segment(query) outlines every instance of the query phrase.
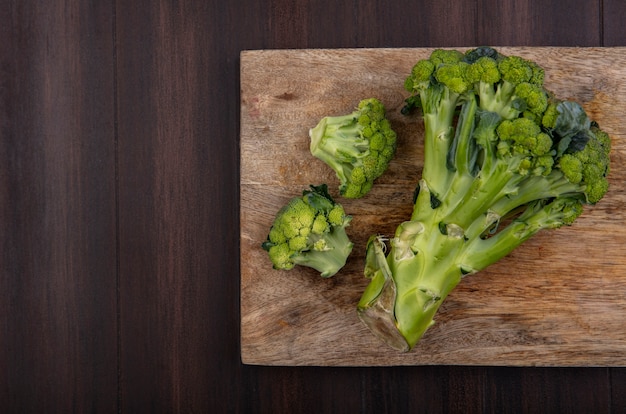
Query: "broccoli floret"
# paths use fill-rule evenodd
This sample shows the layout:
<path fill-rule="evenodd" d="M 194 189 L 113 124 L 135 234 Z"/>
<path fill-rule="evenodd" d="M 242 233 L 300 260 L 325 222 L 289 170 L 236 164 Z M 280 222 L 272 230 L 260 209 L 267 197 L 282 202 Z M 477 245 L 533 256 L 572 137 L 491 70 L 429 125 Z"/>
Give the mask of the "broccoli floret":
<path fill-rule="evenodd" d="M 466 79 L 474 85 L 475 92 L 479 99 L 479 105 L 482 110 L 496 112 L 506 119 L 515 119 L 522 113 L 531 118 L 537 117 L 544 112 L 548 103 L 548 95 L 543 88 L 544 70 L 535 63 L 517 56 L 505 56 L 490 48 L 484 48 L 481 56 L 477 58 L 475 54 L 471 52 L 466 53 L 466 59 L 469 63 Z"/>
<path fill-rule="evenodd" d="M 585 111 L 578 103 L 571 101 L 559 101 L 553 98 L 542 118 L 542 125 L 551 136 L 553 141 L 557 166 L 570 182 L 584 186 L 584 194 L 587 203 L 594 204 L 602 198 L 608 189 L 607 177 L 609 172 L 611 139 L 606 132 L 601 130 L 597 124 L 589 119 Z"/>
<path fill-rule="evenodd" d="M 462 53 L 456 50 L 452 49 L 435 49 L 431 54 L 429 59 L 434 65 L 436 67 L 443 64 L 455 64 L 461 61 L 465 57 Z"/>
<path fill-rule="evenodd" d="M 491 58 L 487 56 L 482 56 L 469 64 L 466 73 L 469 82 L 474 84 L 479 83 L 492 86 L 497 83 L 501 81 L 501 75 L 496 58 Z"/>
<path fill-rule="evenodd" d="M 520 57 L 503 55 L 491 48 L 483 47 L 464 53 L 448 53 L 417 62 L 404 84 L 411 94 L 406 104 L 421 109 L 425 129 L 424 144 L 424 165 L 414 200 L 414 208 L 410 220 L 400 224 L 387 246 L 383 237 L 371 236 L 366 249 L 365 276 L 371 280 L 358 305 L 358 315 L 372 331 L 396 349 L 409 351 L 434 322 L 434 317 L 442 302 L 465 275 L 475 273 L 496 262 L 539 231 L 570 225 L 582 214 L 584 205 L 597 203 L 607 193 L 611 140 L 607 133 L 591 120 L 578 103 L 560 100 L 543 88 L 544 71 L 538 64 Z"/>
<path fill-rule="evenodd" d="M 385 172 L 396 151 L 396 134 L 386 116 L 385 106 L 377 98 L 370 98 L 360 101 L 356 110 L 346 115 L 324 117 L 316 126 L 309 131 L 311 153 L 334 170 L 340 182 L 339 189 L 341 195 L 347 198 L 360 198 L 367 194 L 371 189 L 375 180 Z"/>
<path fill-rule="evenodd" d="M 320 272 L 321 276 L 326 278 L 335 275 L 345 264 L 352 250 L 353 245 L 348 236 L 346 230 L 352 218 L 346 214 L 342 206 L 334 201 L 328 192 L 326 183 L 319 186 L 310 185 L 310 190 L 305 190 L 302 197 L 293 198 L 279 210 L 269 231 L 267 241 L 262 244 L 263 249 L 267 251 L 275 269 L 290 270 L 296 265 L 310 267 Z"/>
<path fill-rule="evenodd" d="M 556 122 L 559 115 L 559 112 L 557 108 L 559 102 L 549 101 L 548 105 L 542 116 L 541 121 L 542 126 L 547 129 L 552 130 L 555 128 Z"/>

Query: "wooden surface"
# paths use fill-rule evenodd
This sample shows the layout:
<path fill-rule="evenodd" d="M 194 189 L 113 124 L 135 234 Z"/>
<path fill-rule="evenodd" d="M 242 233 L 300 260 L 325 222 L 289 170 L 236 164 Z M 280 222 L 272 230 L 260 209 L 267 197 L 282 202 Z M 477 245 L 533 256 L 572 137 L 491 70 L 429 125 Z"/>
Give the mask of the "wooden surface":
<path fill-rule="evenodd" d="M 625 46 L 626 4 L 620 0 L 517 1 L 475 0 L 450 3 L 430 0 L 353 2 L 284 0 L 227 2 L 214 0 L 147 1 L 5 0 L 0 2 L 0 291 L 0 411 L 8 413 L 145 413 L 321 413 L 439 412 L 488 413 L 550 412 L 618 413 L 626 411 L 626 369 L 613 367 L 527 368 L 498 366 L 286 367 L 243 365 L 240 358 L 240 215 L 239 211 L 240 51 L 262 49 L 431 47 L 485 44 L 541 46 Z"/>
<path fill-rule="evenodd" d="M 626 71 L 612 69 L 626 66 L 626 48 L 498 48 L 504 54 L 521 56 L 541 63 L 546 71 L 546 87 L 563 99 L 575 99 L 612 137 L 612 170 L 609 194 L 571 227 L 543 233 L 505 259 L 481 273 L 467 277 L 445 301 L 434 325 L 411 353 L 396 353 L 370 334 L 356 316 L 356 304 L 368 281 L 363 275 L 365 244 L 372 233 L 392 237 L 396 227 L 411 216 L 413 191 L 420 176 L 423 157 L 423 130 L 420 116 L 405 117 L 399 113 L 407 96 L 402 84 L 417 60 L 429 57 L 431 49 L 372 49 L 245 51 L 241 58 L 241 278 L 242 358 L 245 363 L 288 365 L 413 365 L 417 364 L 603 366 L 626 366 L 626 326 L 622 321 L 626 310 L 626 214 L 622 211 L 626 196 L 626 168 L 622 168 L 626 155 L 626 127 L 622 126 L 623 110 L 626 106 Z M 266 253 L 260 247 L 279 208 L 311 184 L 328 183 L 334 196 L 354 218 L 348 231 L 355 245 L 347 266 L 331 280 L 322 280 L 315 271 L 301 267 L 289 272 L 273 270 Z M 324 116 L 348 113 L 365 97 L 377 97 L 385 104 L 392 125 L 399 135 L 397 155 L 386 174 L 378 180 L 372 192 L 359 201 L 339 198 L 335 173 L 310 155 L 308 130 Z"/>

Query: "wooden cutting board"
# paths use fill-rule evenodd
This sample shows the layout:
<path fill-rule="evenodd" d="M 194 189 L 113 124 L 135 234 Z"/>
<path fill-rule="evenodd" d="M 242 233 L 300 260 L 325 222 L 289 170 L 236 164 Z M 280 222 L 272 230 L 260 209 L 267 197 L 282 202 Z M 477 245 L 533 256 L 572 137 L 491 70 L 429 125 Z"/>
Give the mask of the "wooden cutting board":
<path fill-rule="evenodd" d="M 410 217 L 412 193 L 422 170 L 422 124 L 418 116 L 404 117 L 399 112 L 407 95 L 402 85 L 414 62 L 429 55 L 432 49 L 261 50 L 241 52 L 241 255 L 241 356 L 243 363 L 269 365 L 368 366 L 444 364 L 449 365 L 574 366 L 626 366 L 626 135 L 626 48 L 498 48 L 502 53 L 519 55 L 540 62 L 546 71 L 546 86 L 563 99 L 575 99 L 613 137 L 611 189 L 601 203 L 588 209 L 573 226 L 540 233 L 500 262 L 479 273 L 465 278 L 444 302 L 434 325 L 410 353 L 397 353 L 374 337 L 357 318 L 355 307 L 368 281 L 362 275 L 365 242 L 371 234 L 392 234 L 398 224 Z M 354 218 L 347 232 L 356 244 L 347 266 L 333 278 L 323 280 L 312 269 L 298 268 L 288 272 L 273 270 L 266 253 L 260 247 L 280 206 L 312 184 L 327 183 L 336 197 L 338 182 L 332 171 L 310 154 L 308 132 L 323 116 L 350 113 L 361 98 L 378 97 L 386 106 L 399 140 L 398 153 L 386 174 L 380 178 L 371 193 L 361 200 L 338 199 Z"/>

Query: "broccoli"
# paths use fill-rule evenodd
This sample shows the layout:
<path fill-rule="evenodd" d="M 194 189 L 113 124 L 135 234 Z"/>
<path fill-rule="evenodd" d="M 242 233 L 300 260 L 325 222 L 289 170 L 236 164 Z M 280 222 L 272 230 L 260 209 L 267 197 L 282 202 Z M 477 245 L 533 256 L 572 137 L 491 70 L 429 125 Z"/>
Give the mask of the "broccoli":
<path fill-rule="evenodd" d="M 377 98 L 371 98 L 360 101 L 356 110 L 346 115 L 324 117 L 316 126 L 309 131 L 310 139 L 310 150 L 313 156 L 321 160 L 334 170 L 340 182 L 339 191 L 342 196 L 348 198 L 360 198 L 367 194 L 371 189 L 375 180 L 385 172 L 396 151 L 396 134 L 392 129 L 389 121 L 386 117 L 386 111 L 384 106 Z"/>
<path fill-rule="evenodd" d="M 319 186 L 310 185 L 310 190 L 303 191 L 302 197 L 293 198 L 279 210 L 269 231 L 267 241 L 262 244 L 262 248 L 267 251 L 275 269 L 289 270 L 298 265 L 312 268 L 320 272 L 322 277 L 327 278 L 336 274 L 345 264 L 352 250 L 353 245 L 346 232 L 346 228 L 353 217 L 346 215 L 343 207 L 330 197 L 326 183 Z"/>
<path fill-rule="evenodd" d="M 388 247 L 383 236 L 373 236 L 368 240 L 364 274 L 370 281 L 357 306 L 359 317 L 378 336 L 394 348 L 404 351 L 411 350 L 434 321 L 434 317 L 443 301 L 465 275 L 473 274 L 498 261 L 540 230 L 553 229 L 572 224 L 583 211 L 583 205 L 597 203 L 608 190 L 610 139 L 576 102 L 559 100 L 543 86 L 544 72 L 536 63 L 514 56 L 505 56 L 491 48 L 483 47 L 463 53 L 452 50 L 435 50 L 429 58 L 417 62 L 404 83 L 410 94 L 403 114 L 419 107 L 423 116 L 425 156 L 422 176 L 417 187 L 411 219 L 399 225 Z"/>

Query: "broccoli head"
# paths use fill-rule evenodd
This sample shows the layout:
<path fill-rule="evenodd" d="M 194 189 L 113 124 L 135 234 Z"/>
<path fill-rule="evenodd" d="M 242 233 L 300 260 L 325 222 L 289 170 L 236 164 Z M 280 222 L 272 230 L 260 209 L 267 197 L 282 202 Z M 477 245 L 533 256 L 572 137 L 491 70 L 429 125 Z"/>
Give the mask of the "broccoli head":
<path fill-rule="evenodd" d="M 309 131 L 311 153 L 334 170 L 340 182 L 339 190 L 341 195 L 347 198 L 360 198 L 367 194 L 371 189 L 375 180 L 385 172 L 396 151 L 396 133 L 392 130 L 390 122 L 386 117 L 385 107 L 378 99 L 370 98 L 361 101 L 355 111 L 346 115 L 324 117 L 317 125 Z"/>
<path fill-rule="evenodd" d="M 345 264 L 353 246 L 346 232 L 346 228 L 353 217 L 346 214 L 342 206 L 334 201 L 329 194 L 327 186 L 323 184 L 319 186 L 310 186 L 309 190 L 304 191 L 302 197 L 293 198 L 279 210 L 269 231 L 267 241 L 262 244 L 263 249 L 267 251 L 275 269 L 290 270 L 296 265 L 310 267 L 320 272 L 322 277 L 330 277 L 336 274 Z"/>
<path fill-rule="evenodd" d="M 373 332 L 395 348 L 409 351 L 433 323 L 435 314 L 443 301 L 465 275 L 475 273 L 498 261 L 539 231 L 573 224 L 583 211 L 583 206 L 597 203 L 607 193 L 611 142 L 609 135 L 590 119 L 578 102 L 560 100 L 544 87 L 544 70 L 536 63 L 520 57 L 504 55 L 491 48 L 483 47 L 466 52 L 436 51 L 428 58 L 417 62 L 405 82 L 405 87 L 411 94 L 407 99 L 407 107 L 421 109 L 424 125 L 424 164 L 414 200 L 413 212 L 409 220 L 399 225 L 387 248 L 384 237 L 370 237 L 366 253 L 365 276 L 371 280 L 358 305 L 359 316 Z"/>

